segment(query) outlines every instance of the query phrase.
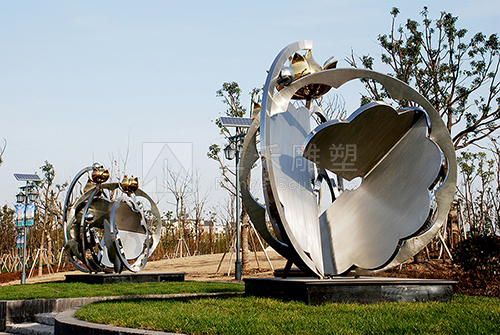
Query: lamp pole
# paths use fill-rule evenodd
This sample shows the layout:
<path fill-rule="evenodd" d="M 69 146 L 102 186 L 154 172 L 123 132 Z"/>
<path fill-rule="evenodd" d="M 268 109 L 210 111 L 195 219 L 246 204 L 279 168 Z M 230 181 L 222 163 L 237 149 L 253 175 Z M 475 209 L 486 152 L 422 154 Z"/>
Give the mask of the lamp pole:
<path fill-rule="evenodd" d="M 17 203 L 24 203 L 23 216 L 23 252 L 22 263 L 21 284 L 25 284 L 26 280 L 26 270 L 27 236 L 28 228 L 27 207 L 29 202 L 35 201 L 37 194 L 36 192 L 32 192 L 32 189 L 37 187 L 33 182 L 41 180 L 39 176 L 35 174 L 14 174 L 14 177 L 19 181 L 26 181 L 26 186 L 20 187 L 21 191 L 16 197 Z"/>
<path fill-rule="evenodd" d="M 236 142 L 236 153 L 235 157 L 236 173 L 236 236 L 237 234 L 236 241 L 236 250 L 235 273 L 235 280 L 241 280 L 242 266 L 240 256 L 241 231 L 240 218 L 240 206 L 239 202 L 240 196 L 239 170 L 239 140 L 237 137 Z"/>
<path fill-rule="evenodd" d="M 25 284 L 26 280 L 26 263 L 27 243 L 27 230 L 28 232 L 27 223 L 27 210 L 28 198 L 27 194 L 28 190 L 28 186 L 29 182 L 27 180 L 26 183 L 24 201 L 24 207 L 23 228 L 23 255 L 21 279 L 21 284 Z"/>
<path fill-rule="evenodd" d="M 236 135 L 229 137 L 230 144 L 224 149 L 224 152 L 226 159 L 231 160 L 236 157 L 235 165 L 236 173 L 236 250 L 235 273 L 235 280 L 241 280 L 242 270 L 242 266 L 240 256 L 241 229 L 240 220 L 240 203 L 239 199 L 240 195 L 239 170 L 239 159 L 240 143 L 244 138 L 246 134 L 245 132 L 238 134 L 242 128 L 249 128 L 252 123 L 252 118 L 234 117 L 222 117 L 218 119 L 223 127 L 236 127 Z M 236 147 L 233 148 L 233 143 Z"/>
<path fill-rule="evenodd" d="M 240 193 L 239 170 L 239 162 L 240 142 L 246 134 L 242 133 L 228 138 L 230 143 L 224 150 L 225 155 L 226 159 L 230 160 L 235 159 L 236 181 L 236 201 L 235 205 L 236 209 L 236 221 L 235 219 L 236 227 L 236 244 L 235 248 L 236 250 L 235 273 L 235 280 L 241 280 L 242 270 L 242 265 L 240 257 L 241 241 L 241 234 L 240 211 Z"/>

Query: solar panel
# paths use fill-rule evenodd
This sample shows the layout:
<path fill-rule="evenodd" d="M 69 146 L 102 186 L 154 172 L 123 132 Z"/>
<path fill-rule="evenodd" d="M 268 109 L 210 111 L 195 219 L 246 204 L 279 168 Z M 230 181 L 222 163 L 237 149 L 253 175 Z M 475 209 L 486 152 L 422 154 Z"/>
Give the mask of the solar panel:
<path fill-rule="evenodd" d="M 14 177 L 19 181 L 39 181 L 42 179 L 36 174 L 14 174 Z"/>
<path fill-rule="evenodd" d="M 234 117 L 220 117 L 220 121 L 223 126 L 228 127 L 228 126 L 233 127 L 243 127 L 247 128 L 251 126 L 252 122 L 252 118 Z"/>

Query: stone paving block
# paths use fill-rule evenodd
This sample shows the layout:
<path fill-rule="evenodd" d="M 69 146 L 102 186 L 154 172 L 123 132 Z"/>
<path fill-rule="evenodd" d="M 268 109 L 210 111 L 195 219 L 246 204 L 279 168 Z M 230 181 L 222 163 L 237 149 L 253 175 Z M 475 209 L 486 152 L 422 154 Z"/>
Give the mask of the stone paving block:
<path fill-rule="evenodd" d="M 19 324 L 7 324 L 6 331 L 9 333 L 19 334 L 26 335 L 54 335 L 54 326 L 45 325 L 37 323 L 21 323 Z"/>

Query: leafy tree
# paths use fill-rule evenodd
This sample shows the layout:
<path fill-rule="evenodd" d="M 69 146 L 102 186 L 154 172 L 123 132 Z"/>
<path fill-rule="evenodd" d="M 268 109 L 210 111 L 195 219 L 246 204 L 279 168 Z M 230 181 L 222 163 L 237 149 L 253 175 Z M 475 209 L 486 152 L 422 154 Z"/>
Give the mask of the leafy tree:
<path fill-rule="evenodd" d="M 216 97 L 221 97 L 223 103 L 228 106 L 225 112 L 225 116 L 234 117 L 243 117 L 247 111 L 241 104 L 241 90 L 236 82 L 226 82 L 221 86 L 223 87 L 216 92 Z M 235 195 L 236 186 L 233 181 L 235 178 L 235 171 L 231 170 L 223 161 L 221 155 L 221 147 L 217 144 L 210 144 L 208 151 L 207 156 L 212 159 L 218 162 L 223 179 L 220 183 L 220 186 L 226 189 L 230 194 Z M 228 138 L 232 136 L 229 129 L 222 125 L 218 118 L 214 122 L 220 130 L 220 134 L 224 136 L 227 140 L 226 145 L 230 144 Z M 252 105 L 257 97 L 261 90 L 261 89 L 254 88 L 250 94 L 251 95 Z M 240 135 L 245 133 L 244 128 L 236 128 L 237 130 L 236 135 Z"/>
<path fill-rule="evenodd" d="M 499 127 L 498 121 L 500 117 L 499 107 L 500 97 L 500 84 L 498 76 L 500 62 L 499 57 L 500 46 L 497 34 L 486 35 L 481 32 L 474 34 L 472 38 L 467 39 L 467 29 L 457 27 L 458 17 L 446 12 L 441 12 L 440 17 L 434 20 L 429 18 L 428 7 L 423 7 L 421 22 L 407 18 L 405 25 L 398 25 L 396 21 L 400 12 L 398 8 L 391 9 L 392 23 L 389 34 L 379 35 L 377 39 L 383 50 L 381 61 L 390 67 L 390 74 L 417 89 L 439 112 L 452 136 L 455 149 L 464 148 L 494 134 Z M 382 100 L 388 97 L 388 93 L 372 80 L 364 80 L 368 94 L 362 97 L 362 104 L 372 100 Z M 364 68 L 373 69 L 374 58 L 366 55 L 359 58 Z M 347 61 L 353 66 L 357 66 L 355 57 L 352 55 Z M 397 101 L 402 106 L 408 106 L 408 101 Z"/>
<path fill-rule="evenodd" d="M 479 31 L 470 37 L 468 30 L 457 26 L 458 18 L 447 12 L 441 12 L 437 19 L 430 19 L 427 6 L 422 9 L 420 20 L 407 19 L 403 24 L 398 22 L 399 9 L 395 7 L 390 11 L 392 18 L 389 34 L 379 34 L 377 39 L 383 51 L 380 60 L 391 69 L 388 74 L 397 78 L 413 87 L 433 105 L 441 116 L 450 134 L 456 151 L 474 145 L 478 146 L 481 140 L 486 139 L 494 140 L 498 138 L 499 119 L 500 85 L 498 77 L 500 62 L 500 46 L 497 34 L 486 35 Z M 496 230 L 498 214 L 498 184 L 494 184 L 494 177 L 498 172 L 490 173 L 488 168 L 497 169 L 482 153 L 472 153 L 464 152 L 458 159 L 462 174 L 462 182 L 457 191 L 464 210 L 464 223 L 468 223 L 473 232 L 478 234 Z M 387 91 L 375 81 L 363 79 L 367 94 L 362 95 L 361 103 L 365 104 L 373 100 L 386 100 L 390 97 Z M 358 67 L 357 61 L 363 68 L 374 69 L 374 58 L 368 55 L 357 58 L 352 53 L 347 62 L 354 67 Z M 408 101 L 398 100 L 394 102 L 402 108 L 411 105 Z M 421 258 L 421 253 L 416 255 L 416 261 Z"/>
<path fill-rule="evenodd" d="M 493 215 L 493 220 L 496 234 L 500 236 L 500 147 L 497 139 L 491 139 L 492 147 L 490 148 L 490 152 L 493 158 L 492 157 L 494 167 L 493 170 L 493 186 L 489 190 L 488 198 L 492 199 Z"/>

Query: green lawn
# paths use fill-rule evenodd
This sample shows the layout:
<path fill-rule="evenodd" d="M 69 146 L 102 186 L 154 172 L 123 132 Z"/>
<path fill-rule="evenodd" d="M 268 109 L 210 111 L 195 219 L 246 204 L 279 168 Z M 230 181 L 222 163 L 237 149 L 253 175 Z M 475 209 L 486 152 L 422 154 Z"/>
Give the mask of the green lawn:
<path fill-rule="evenodd" d="M 155 299 L 139 299 L 99 302 L 85 306 L 76 312 L 77 317 L 88 321 L 137 328 L 193 334 L 363 334 L 500 334 L 500 299 L 496 298 L 476 297 L 456 295 L 454 301 L 443 303 L 382 303 L 365 305 L 353 304 L 326 304 L 319 306 L 308 306 L 300 302 L 286 302 L 264 298 L 237 296 L 206 298 Z"/>
<path fill-rule="evenodd" d="M 224 292 L 240 292 L 244 291 L 244 285 L 240 284 L 205 282 L 171 282 L 149 283 L 129 283 L 107 284 L 102 285 L 94 284 L 54 282 L 44 283 L 24 285 L 13 285 L 0 287 L 0 300 L 42 299 L 108 296 L 142 295 L 161 294 L 190 293 L 198 292 L 201 293 Z"/>

